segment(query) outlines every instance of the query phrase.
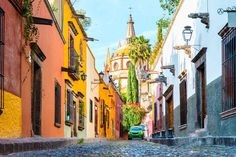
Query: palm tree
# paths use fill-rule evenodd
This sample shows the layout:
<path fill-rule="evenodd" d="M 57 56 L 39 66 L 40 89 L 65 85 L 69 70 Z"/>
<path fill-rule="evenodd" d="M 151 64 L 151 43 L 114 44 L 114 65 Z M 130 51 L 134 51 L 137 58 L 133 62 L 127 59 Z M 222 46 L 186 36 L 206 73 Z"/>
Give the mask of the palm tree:
<path fill-rule="evenodd" d="M 129 57 L 130 57 L 132 62 L 135 66 L 136 74 L 138 77 L 138 73 L 141 69 L 142 70 L 144 63 L 147 63 L 151 55 L 151 48 L 148 39 L 145 39 L 145 37 L 141 35 L 141 36 L 133 38 L 132 38 L 130 43 L 128 47 L 129 49 Z"/>
<path fill-rule="evenodd" d="M 135 71 L 137 78 L 138 76 L 139 82 L 139 91 L 140 92 L 134 94 L 138 94 L 139 98 L 139 103 L 141 98 L 140 96 L 141 92 L 141 81 L 144 70 L 144 66 L 148 64 L 149 63 L 149 59 L 151 55 L 151 48 L 149 42 L 150 41 L 143 36 L 139 36 L 139 37 L 132 38 L 130 43 L 128 46 L 129 52 L 129 56 L 131 59 L 133 65 L 135 65 Z M 135 93 L 133 93 L 131 94 L 135 95 L 133 94 Z"/>

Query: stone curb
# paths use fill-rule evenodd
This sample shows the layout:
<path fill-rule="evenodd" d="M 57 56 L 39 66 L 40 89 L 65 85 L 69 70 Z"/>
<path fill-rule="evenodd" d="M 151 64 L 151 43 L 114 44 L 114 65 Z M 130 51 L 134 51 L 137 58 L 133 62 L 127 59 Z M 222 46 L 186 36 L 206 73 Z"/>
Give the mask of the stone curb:
<path fill-rule="evenodd" d="M 6 142 L 4 139 L 0 139 L 0 155 L 5 155 L 13 153 L 21 152 L 26 151 L 33 151 L 42 150 L 53 149 L 61 147 L 69 146 L 77 144 L 80 139 L 71 138 L 71 139 L 66 138 L 64 139 L 39 139 L 35 140 L 34 138 L 30 139 L 26 139 L 28 140 L 21 139 L 23 140 L 17 139 L 18 140 L 12 139 L 13 140 L 9 139 Z"/>
<path fill-rule="evenodd" d="M 170 146 L 190 145 L 217 145 L 232 146 L 236 146 L 236 137 L 202 137 L 196 138 L 188 137 L 184 137 L 182 138 L 172 138 L 168 139 L 158 138 L 154 138 L 150 139 L 150 142 L 158 143 Z"/>

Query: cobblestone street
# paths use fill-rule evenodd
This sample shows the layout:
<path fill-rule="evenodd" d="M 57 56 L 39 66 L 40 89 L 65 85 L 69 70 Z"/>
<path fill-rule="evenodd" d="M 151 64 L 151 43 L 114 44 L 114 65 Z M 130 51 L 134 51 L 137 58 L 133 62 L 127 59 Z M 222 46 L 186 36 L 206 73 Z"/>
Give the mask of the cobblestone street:
<path fill-rule="evenodd" d="M 110 156 L 108 157 L 115 156 L 133 157 L 146 156 L 160 157 L 171 156 L 194 157 L 200 157 L 204 156 L 213 157 L 221 157 L 225 156 L 230 157 L 236 157 L 236 147 L 214 146 L 180 146 L 170 147 L 163 145 L 153 143 L 139 140 L 135 140 L 131 141 L 108 141 L 96 143 L 91 143 L 79 144 L 75 146 L 66 147 L 57 149 L 40 151 L 30 152 L 26 152 L 14 154 L 10 154 L 9 156 L 27 157 L 36 156 L 38 157 L 53 156 L 57 157 L 62 156 L 86 156 L 91 157 Z"/>

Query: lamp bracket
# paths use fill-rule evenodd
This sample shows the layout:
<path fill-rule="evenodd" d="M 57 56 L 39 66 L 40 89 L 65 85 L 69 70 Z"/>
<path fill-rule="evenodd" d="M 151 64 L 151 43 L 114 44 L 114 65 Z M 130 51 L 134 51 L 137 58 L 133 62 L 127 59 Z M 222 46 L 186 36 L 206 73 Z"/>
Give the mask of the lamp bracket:
<path fill-rule="evenodd" d="M 191 57 L 191 46 L 189 45 L 177 45 L 179 46 L 174 46 L 174 49 L 177 50 L 184 50 L 185 52 L 189 57 L 190 59 Z"/>
<path fill-rule="evenodd" d="M 207 29 L 208 27 L 209 29 L 209 13 L 191 13 L 187 16 L 190 18 L 195 19 L 200 18 L 201 19 L 201 23 L 205 24 Z"/>
<path fill-rule="evenodd" d="M 175 75 L 175 65 L 165 65 L 167 66 L 162 66 L 161 69 L 169 69 L 170 71 L 173 75 L 174 77 Z"/>

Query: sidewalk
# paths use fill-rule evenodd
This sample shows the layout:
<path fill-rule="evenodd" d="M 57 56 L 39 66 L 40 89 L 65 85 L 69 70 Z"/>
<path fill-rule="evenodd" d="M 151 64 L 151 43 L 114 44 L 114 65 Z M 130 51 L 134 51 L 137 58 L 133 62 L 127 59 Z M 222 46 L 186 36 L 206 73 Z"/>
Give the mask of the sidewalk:
<path fill-rule="evenodd" d="M 151 142 L 158 143 L 170 146 L 190 145 L 217 145 L 232 146 L 236 146 L 236 137 L 234 136 L 229 137 L 217 136 L 208 136 L 204 137 L 185 137 L 167 138 L 152 138 L 148 140 Z"/>
<path fill-rule="evenodd" d="M 12 153 L 27 151 L 32 151 L 50 149 L 54 149 L 56 148 L 69 146 L 79 144 L 80 142 L 87 143 L 96 142 L 100 142 L 106 140 L 106 139 L 88 139 L 68 138 L 44 138 L 38 137 L 36 138 L 16 138 L 12 139 L 8 138 L 9 139 L 3 139 L 5 138 L 0 139 L 0 155 L 4 155 Z"/>

